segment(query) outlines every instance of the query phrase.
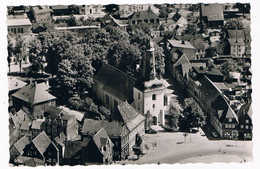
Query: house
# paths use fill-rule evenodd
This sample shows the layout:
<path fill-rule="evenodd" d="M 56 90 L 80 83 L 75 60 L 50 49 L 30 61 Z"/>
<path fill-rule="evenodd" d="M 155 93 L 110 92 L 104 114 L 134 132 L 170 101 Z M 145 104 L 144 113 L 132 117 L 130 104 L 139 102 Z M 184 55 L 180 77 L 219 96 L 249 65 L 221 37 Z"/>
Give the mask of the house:
<path fill-rule="evenodd" d="M 31 25 L 32 25 L 30 20 L 27 18 L 22 18 L 20 19 L 7 19 L 6 24 L 7 22 L 8 33 L 18 34 L 22 33 L 20 34 L 30 33 Z"/>
<path fill-rule="evenodd" d="M 56 97 L 50 94 L 46 91 L 46 87 L 44 87 L 45 83 L 38 84 L 35 82 L 33 83 L 31 83 L 23 87 L 13 94 L 12 95 L 13 101 L 13 105 L 17 110 L 23 107 L 23 106 L 29 109 L 34 118 L 38 118 L 43 117 L 43 114 L 46 109 L 51 105 L 55 105 L 56 103 Z"/>
<path fill-rule="evenodd" d="M 98 121 L 90 119 L 85 119 L 84 122 L 82 130 L 82 134 L 84 138 L 87 137 L 92 136 L 96 133 L 101 129 L 104 128 L 104 129 L 109 137 L 112 141 L 114 145 L 113 150 L 113 159 L 118 160 L 124 159 L 133 151 L 132 149 L 135 144 L 136 135 L 139 134 L 137 135 L 143 136 L 144 134 L 144 128 L 145 120 L 144 116 L 137 112 L 130 104 L 125 101 L 118 105 L 117 111 L 116 112 L 114 116 L 115 116 L 115 121 L 110 122 L 106 121 Z"/>
<path fill-rule="evenodd" d="M 128 20 L 124 21 L 126 20 L 122 20 L 116 19 L 110 14 L 106 14 L 104 17 L 100 18 L 101 27 L 104 28 L 102 27 L 111 26 L 120 27 L 126 29 L 126 28 L 128 25 Z"/>
<path fill-rule="evenodd" d="M 171 58 L 171 56 L 172 58 L 175 52 L 176 54 L 176 51 L 179 51 L 186 54 L 186 55 L 189 60 L 193 60 L 196 59 L 195 56 L 196 50 L 190 43 L 190 42 L 183 40 L 178 40 L 170 39 L 172 40 L 167 40 L 166 44 L 167 50 L 169 54 L 168 56 Z"/>
<path fill-rule="evenodd" d="M 200 6 L 200 19 L 201 23 L 203 20 L 208 26 L 209 27 L 217 28 L 224 25 L 224 21 L 223 6 L 222 4 L 216 4 L 218 3 L 210 4 L 203 4 L 203 2 Z"/>
<path fill-rule="evenodd" d="M 214 68 L 208 67 L 207 68 L 201 67 L 193 67 L 193 69 L 191 71 L 193 75 L 196 79 L 199 79 L 201 76 L 206 75 L 211 81 L 216 82 L 223 82 L 224 80 L 224 76 L 220 71 L 218 68 Z"/>
<path fill-rule="evenodd" d="M 45 118 L 45 130 L 47 135 L 51 138 L 53 139 L 60 135 L 63 132 L 65 134 L 68 141 L 77 140 L 81 138 L 79 138 L 78 129 L 78 123 L 75 116 L 71 115 L 55 114 L 51 114 Z"/>
<path fill-rule="evenodd" d="M 25 120 L 27 121 L 22 121 L 20 128 L 19 127 L 20 133 L 20 137 L 26 136 L 31 142 L 32 138 L 32 129 L 31 131 L 32 120 Z"/>
<path fill-rule="evenodd" d="M 36 22 L 36 24 L 35 22 L 32 26 L 32 32 L 35 33 L 45 32 L 47 29 L 46 27 L 41 24 Z"/>
<path fill-rule="evenodd" d="M 143 23 L 148 24 L 155 28 L 158 28 L 160 21 L 159 17 L 151 10 L 148 10 L 144 11 L 139 11 L 135 12 L 128 17 L 129 22 L 130 26 L 131 24 L 133 25 L 137 25 Z"/>
<path fill-rule="evenodd" d="M 88 163 L 109 164 L 112 163 L 113 159 L 113 147 L 114 145 L 109 137 L 106 132 L 104 128 L 101 128 L 92 138 L 88 143 L 83 149 L 82 155 L 83 161 L 84 161 Z"/>
<path fill-rule="evenodd" d="M 130 131 L 128 130 L 126 124 L 125 126 L 122 122 L 116 121 L 111 121 L 113 122 L 95 120 L 86 118 L 84 121 L 84 123 L 82 129 L 82 136 L 84 139 L 90 137 L 88 136 L 93 136 L 102 128 L 104 128 L 114 145 L 113 150 L 113 158 L 114 160 L 118 160 L 125 159 L 128 155 L 127 153 L 129 149 L 128 145 L 129 141 L 128 136 Z"/>
<path fill-rule="evenodd" d="M 252 140 L 252 131 L 253 127 L 252 118 L 252 102 L 248 102 L 250 103 L 246 103 L 241 106 L 240 109 L 237 114 L 239 121 L 238 133 L 240 138 Z"/>
<path fill-rule="evenodd" d="M 44 161 L 47 165 L 54 165 L 59 164 L 59 151 L 58 149 L 55 145 L 49 138 L 45 132 L 43 131 L 37 136 L 33 139 L 31 143 L 26 146 L 24 150 L 24 154 L 22 155 L 26 156 L 40 159 Z"/>
<path fill-rule="evenodd" d="M 49 7 L 51 8 L 53 12 L 51 13 L 55 16 L 60 16 L 67 15 L 78 14 L 79 12 L 78 8 L 76 6 L 72 5 L 54 5 Z"/>
<path fill-rule="evenodd" d="M 29 144 L 30 142 L 26 136 L 24 136 L 21 138 L 14 144 L 10 147 L 10 161 L 13 161 L 18 157 L 23 155 L 25 146 Z"/>
<path fill-rule="evenodd" d="M 245 38 L 244 31 L 242 30 L 228 30 L 228 43 L 229 47 L 230 51 L 229 49 L 229 54 L 236 58 L 240 58 L 244 57 L 245 53 L 246 46 L 245 42 Z"/>
<path fill-rule="evenodd" d="M 44 131 L 44 125 L 45 127 L 44 120 L 33 120 L 31 128 L 32 132 L 32 139 L 33 139 L 43 131 Z"/>
<path fill-rule="evenodd" d="M 31 10 L 33 14 L 35 21 L 39 23 L 44 23 L 44 22 L 52 20 L 51 19 L 51 15 L 52 11 L 49 7 L 37 6 L 33 6 L 35 7 L 31 7 Z"/>
<path fill-rule="evenodd" d="M 237 139 L 238 135 L 238 127 L 239 123 L 237 115 L 231 107 L 227 99 L 224 95 L 220 93 L 215 99 L 212 103 L 212 106 L 213 112 L 210 113 L 210 119 L 211 123 L 222 138 L 233 139 Z"/>
<path fill-rule="evenodd" d="M 99 18 L 104 16 L 105 15 L 107 14 L 104 12 L 104 8 L 103 5 L 82 5 L 80 8 L 80 12 L 81 14 L 91 18 Z"/>
<path fill-rule="evenodd" d="M 146 11 L 150 9 L 151 10 L 157 15 L 159 14 L 159 9 L 154 6 L 155 5 L 147 4 L 131 4 L 133 5 L 125 4 L 121 4 L 123 5 L 119 5 L 119 9 L 120 17 L 122 18 L 126 18 L 132 14 L 133 13 L 139 11 Z"/>
<path fill-rule="evenodd" d="M 250 58 L 251 56 L 251 40 L 252 42 L 251 34 L 251 30 L 250 29 L 246 29 L 244 30 L 245 36 L 245 56 Z"/>

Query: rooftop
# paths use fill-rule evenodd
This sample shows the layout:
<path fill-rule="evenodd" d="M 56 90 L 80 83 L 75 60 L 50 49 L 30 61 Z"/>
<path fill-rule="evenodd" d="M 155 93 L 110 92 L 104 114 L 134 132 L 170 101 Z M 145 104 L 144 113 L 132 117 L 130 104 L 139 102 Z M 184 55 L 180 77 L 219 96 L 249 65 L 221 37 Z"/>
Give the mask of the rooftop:
<path fill-rule="evenodd" d="M 173 47 L 180 48 L 195 49 L 190 43 L 191 42 L 186 41 L 172 40 L 168 40 L 168 41 Z"/>
<path fill-rule="evenodd" d="M 31 104 L 35 104 L 52 100 L 54 100 L 57 98 L 47 92 L 45 86 L 44 88 L 42 84 L 32 83 L 30 83 L 22 88 L 12 95 L 12 96 L 24 101 Z"/>
<path fill-rule="evenodd" d="M 27 83 L 24 82 L 14 77 L 8 77 L 8 86 L 9 92 L 12 91 L 18 90 L 19 89 L 25 86 Z"/>
<path fill-rule="evenodd" d="M 8 19 L 6 22 L 8 27 L 9 26 L 23 26 L 28 25 L 28 26 L 32 25 L 29 19 Z"/>
<path fill-rule="evenodd" d="M 207 17 L 208 21 L 217 21 L 222 20 L 223 22 L 224 18 L 223 10 L 223 6 L 224 5 L 220 4 L 214 3 L 216 4 L 201 4 L 201 14 L 203 17 Z"/>

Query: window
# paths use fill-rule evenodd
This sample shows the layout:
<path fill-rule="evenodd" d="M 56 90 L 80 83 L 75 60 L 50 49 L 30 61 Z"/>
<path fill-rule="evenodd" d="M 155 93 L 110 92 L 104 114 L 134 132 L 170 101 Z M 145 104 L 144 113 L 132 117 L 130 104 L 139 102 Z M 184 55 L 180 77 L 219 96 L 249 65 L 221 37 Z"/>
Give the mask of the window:
<path fill-rule="evenodd" d="M 138 93 L 138 99 L 140 99 L 140 93 Z"/>
<path fill-rule="evenodd" d="M 233 123 L 232 128 L 235 128 L 235 125 Z"/>
<path fill-rule="evenodd" d="M 232 122 L 232 118 L 229 118 L 228 121 L 231 122 Z"/>
<path fill-rule="evenodd" d="M 240 125 L 240 128 L 243 129 L 244 127 L 244 125 Z"/>
<path fill-rule="evenodd" d="M 247 120 L 246 118 L 245 123 L 247 123 L 248 125 L 249 121 L 248 118 Z"/>
<path fill-rule="evenodd" d="M 249 129 L 249 126 L 247 125 L 245 125 L 245 129 Z"/>
<path fill-rule="evenodd" d="M 167 96 L 164 96 L 164 106 L 168 105 L 168 100 Z"/>
<path fill-rule="evenodd" d="M 229 124 L 228 126 L 226 123 L 225 128 L 229 128 Z"/>
<path fill-rule="evenodd" d="M 107 105 L 109 105 L 109 98 L 106 94 L 105 96 L 105 100 Z"/>
<path fill-rule="evenodd" d="M 138 101 L 138 110 L 140 110 L 140 105 Z"/>
<path fill-rule="evenodd" d="M 155 104 L 153 104 L 153 108 L 155 108 Z"/>
<path fill-rule="evenodd" d="M 152 100 L 156 100 L 156 94 L 153 94 L 152 96 Z"/>

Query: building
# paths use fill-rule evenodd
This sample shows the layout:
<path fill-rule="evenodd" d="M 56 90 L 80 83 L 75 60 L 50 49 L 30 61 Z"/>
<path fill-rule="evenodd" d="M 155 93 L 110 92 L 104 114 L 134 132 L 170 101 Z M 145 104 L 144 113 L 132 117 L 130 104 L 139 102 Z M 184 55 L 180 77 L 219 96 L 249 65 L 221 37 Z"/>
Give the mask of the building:
<path fill-rule="evenodd" d="M 104 12 L 104 8 L 103 5 L 82 5 L 79 7 L 79 11 L 81 15 L 85 15 L 86 17 L 95 18 L 99 18 L 104 16 L 105 15 L 107 14 Z"/>
<path fill-rule="evenodd" d="M 82 155 L 83 161 L 88 162 L 86 163 L 91 163 L 108 164 L 112 163 L 113 159 L 113 147 L 114 145 L 109 137 L 106 132 L 104 128 L 101 128 L 92 138 L 88 143 L 83 149 Z"/>
<path fill-rule="evenodd" d="M 238 116 L 239 121 L 239 125 L 238 130 L 239 138 L 245 139 L 252 140 L 252 131 L 253 127 L 252 118 L 252 102 L 248 102 L 250 103 L 246 103 L 241 106 L 237 114 Z"/>
<path fill-rule="evenodd" d="M 101 27 L 112 26 L 116 27 L 120 27 L 124 29 L 126 29 L 126 28 L 128 25 L 128 20 L 122 20 L 116 19 L 110 14 L 106 14 L 104 17 L 100 18 Z"/>
<path fill-rule="evenodd" d="M 146 130 L 148 126 L 147 123 L 149 123 L 152 125 L 164 125 L 165 121 L 165 116 L 168 112 L 168 107 L 171 97 L 172 90 L 168 89 L 169 85 L 166 80 L 162 79 L 158 76 L 158 72 L 156 72 L 155 65 L 154 46 L 151 40 L 150 40 L 147 47 L 146 55 L 144 56 L 142 69 L 139 70 L 140 74 L 138 81 L 134 87 L 133 94 L 134 102 L 133 104 L 136 110 L 147 117 L 146 122 Z"/>
<path fill-rule="evenodd" d="M 119 9 L 120 17 L 122 18 L 126 18 L 132 14 L 132 13 L 140 11 L 146 11 L 150 9 L 151 10 L 157 15 L 159 14 L 159 9 L 154 6 L 150 4 L 132 4 L 134 5 L 122 4 L 124 5 L 119 5 Z"/>
<path fill-rule="evenodd" d="M 29 19 L 25 18 L 21 19 L 7 19 L 7 21 L 8 33 L 18 34 L 22 33 L 20 34 L 30 33 L 31 29 L 31 25 L 32 25 Z"/>
<path fill-rule="evenodd" d="M 171 39 L 173 40 L 167 40 L 166 45 L 168 53 L 169 58 L 175 57 L 176 53 L 177 51 L 181 51 L 181 52 L 186 54 L 187 58 L 190 60 L 195 60 L 196 58 L 196 50 L 190 43 L 190 42 L 183 40 L 175 40 Z"/>
<path fill-rule="evenodd" d="M 59 151 L 57 147 L 55 145 L 49 138 L 45 132 L 43 130 L 38 136 L 33 139 L 31 143 L 27 145 L 24 149 L 24 154 L 22 155 L 30 157 L 37 158 L 44 161 L 45 164 L 50 165 L 54 165 L 59 164 Z"/>
<path fill-rule="evenodd" d="M 104 105 L 109 108 L 113 111 L 117 109 L 117 106 L 125 100 L 126 100 L 131 103 L 133 99 L 133 88 L 136 82 L 136 79 L 130 76 L 116 68 L 112 66 L 105 64 L 103 64 L 100 69 L 94 77 L 94 86 L 93 84 L 94 94 L 95 98 L 101 101 L 103 105 Z"/>
<path fill-rule="evenodd" d="M 233 56 L 231 57 L 239 58 L 243 58 L 245 55 L 246 45 L 244 39 L 245 41 L 244 31 L 242 30 L 228 30 L 228 43 L 229 47 L 230 51 L 229 49 L 229 54 Z"/>
<path fill-rule="evenodd" d="M 217 28 L 224 25 L 224 19 L 223 6 L 224 5 L 215 3 L 213 4 L 201 4 L 200 7 L 200 19 L 201 23 L 203 20 L 208 26 L 209 27 L 213 27 Z"/>
<path fill-rule="evenodd" d="M 9 100 L 9 107 L 12 107 L 13 105 L 12 94 L 13 94 L 23 87 L 26 86 L 27 83 L 20 80 L 15 77 L 9 77 L 8 75 L 8 86 L 9 94 L 8 92 Z"/>
<path fill-rule="evenodd" d="M 31 8 L 35 21 L 39 23 L 49 22 L 51 20 L 51 16 L 52 10 L 49 8 L 47 7 L 35 6 Z"/>
<path fill-rule="evenodd" d="M 28 108 L 34 118 L 39 118 L 43 117 L 43 114 L 46 109 L 51 105 L 54 105 L 55 107 L 56 101 L 56 97 L 53 96 L 46 91 L 46 85 L 45 83 L 41 83 L 39 84 L 35 82 L 33 82 L 23 87 L 13 94 L 12 93 L 13 102 L 13 106 L 18 110 L 24 107 Z"/>
<path fill-rule="evenodd" d="M 158 16 L 151 10 L 147 10 L 145 11 L 139 11 L 135 12 L 128 17 L 129 22 L 130 26 L 132 23 L 132 25 L 136 25 L 144 23 L 144 24 L 148 24 L 155 28 L 159 28 L 158 27 L 160 23 L 160 20 Z"/>
<path fill-rule="evenodd" d="M 238 127 L 239 123 L 237 115 L 231 107 L 226 97 L 221 93 L 215 98 L 216 99 L 212 102 L 212 106 L 213 112 L 210 113 L 210 119 L 211 123 L 222 138 L 233 139 L 237 139 L 238 135 Z"/>
<path fill-rule="evenodd" d="M 18 140 L 15 144 L 10 147 L 10 161 L 14 162 L 16 158 L 23 155 L 25 146 L 29 144 L 30 144 L 30 142 L 26 136 L 24 136 Z"/>

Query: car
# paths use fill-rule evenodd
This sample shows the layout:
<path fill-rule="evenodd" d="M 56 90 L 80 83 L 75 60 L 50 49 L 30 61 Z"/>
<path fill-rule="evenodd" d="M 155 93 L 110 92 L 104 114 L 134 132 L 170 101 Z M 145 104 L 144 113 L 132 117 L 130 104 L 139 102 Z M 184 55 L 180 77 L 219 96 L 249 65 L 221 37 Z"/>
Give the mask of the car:
<path fill-rule="evenodd" d="M 219 137 L 218 136 L 217 132 L 212 132 L 212 136 L 215 138 Z"/>

